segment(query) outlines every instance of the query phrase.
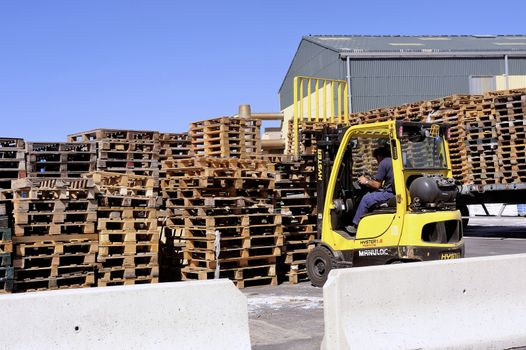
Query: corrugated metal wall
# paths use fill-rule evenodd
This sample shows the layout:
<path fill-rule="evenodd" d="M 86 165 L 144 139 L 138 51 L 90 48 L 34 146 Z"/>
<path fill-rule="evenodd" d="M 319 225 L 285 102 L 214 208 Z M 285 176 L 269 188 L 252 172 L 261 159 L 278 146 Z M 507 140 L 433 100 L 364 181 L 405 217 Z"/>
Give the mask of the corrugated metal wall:
<path fill-rule="evenodd" d="M 369 59 L 351 60 L 351 82 L 353 111 L 365 111 L 380 107 L 391 106 L 423 100 L 436 98 L 459 93 L 464 94 L 469 94 L 469 76 L 476 75 L 496 75 L 504 73 L 504 60 L 495 58 L 481 59 L 466 58 L 398 59 Z"/>
<path fill-rule="evenodd" d="M 282 110 L 289 106 L 293 103 L 293 78 L 300 75 L 307 76 L 322 77 L 328 79 L 342 79 L 346 74 L 344 62 L 340 59 L 338 53 L 307 41 L 303 40 L 302 41 L 293 60 L 280 91 L 280 105 Z"/>
<path fill-rule="evenodd" d="M 509 71 L 509 75 L 526 75 L 526 58 L 510 58 L 508 62 Z"/>
<path fill-rule="evenodd" d="M 504 58 L 399 58 L 379 59 L 375 58 L 359 59 L 351 59 L 351 77 L 352 105 L 353 111 L 365 111 L 379 107 L 392 106 L 429 99 L 437 98 L 458 93 L 469 94 L 470 90 L 470 76 L 485 76 L 500 75 L 505 73 Z M 280 102 L 282 110 L 291 105 L 293 98 L 293 76 L 301 75 L 346 80 L 346 65 L 344 60 L 340 59 L 338 53 L 307 41 L 302 40 L 280 91 Z M 518 58 L 510 57 L 509 62 L 509 75 L 526 75 L 526 58 Z"/>

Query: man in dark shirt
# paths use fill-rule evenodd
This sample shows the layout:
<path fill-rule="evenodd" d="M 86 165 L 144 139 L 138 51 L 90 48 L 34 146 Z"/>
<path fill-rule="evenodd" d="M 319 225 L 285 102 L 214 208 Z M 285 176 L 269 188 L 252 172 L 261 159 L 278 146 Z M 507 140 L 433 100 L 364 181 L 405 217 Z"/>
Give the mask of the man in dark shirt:
<path fill-rule="evenodd" d="M 376 191 L 370 192 L 363 196 L 360 202 L 353 220 L 353 226 L 348 229 L 349 233 L 356 233 L 356 229 L 362 216 L 368 212 L 374 205 L 388 201 L 390 198 L 395 197 L 394 180 L 391 155 L 389 147 L 382 147 L 374 150 L 373 152 L 373 156 L 379 163 L 378 169 L 374 179 L 368 179 L 364 176 L 361 176 L 358 180 L 360 184 Z"/>

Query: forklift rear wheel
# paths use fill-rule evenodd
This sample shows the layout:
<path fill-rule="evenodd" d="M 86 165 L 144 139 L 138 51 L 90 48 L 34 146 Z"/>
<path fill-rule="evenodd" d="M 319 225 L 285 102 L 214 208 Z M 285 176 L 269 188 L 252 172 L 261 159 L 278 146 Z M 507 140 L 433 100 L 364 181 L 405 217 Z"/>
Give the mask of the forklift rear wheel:
<path fill-rule="evenodd" d="M 316 287 L 323 287 L 328 277 L 329 273 L 336 265 L 334 256 L 330 250 L 325 247 L 321 246 L 317 246 L 307 255 L 307 273 L 312 285 Z"/>
<path fill-rule="evenodd" d="M 460 205 L 458 209 L 460 210 L 461 214 L 464 218 L 462 220 L 463 230 L 467 229 L 467 225 L 468 227 L 470 213 L 467 205 Z"/>

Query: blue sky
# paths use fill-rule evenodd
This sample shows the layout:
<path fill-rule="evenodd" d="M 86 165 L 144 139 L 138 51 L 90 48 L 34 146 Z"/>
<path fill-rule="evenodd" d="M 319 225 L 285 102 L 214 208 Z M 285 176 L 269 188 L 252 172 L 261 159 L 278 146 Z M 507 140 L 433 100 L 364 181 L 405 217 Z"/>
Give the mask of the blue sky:
<path fill-rule="evenodd" d="M 236 113 L 239 104 L 250 103 L 254 112 L 273 112 L 279 109 L 277 92 L 302 36 L 310 34 L 401 34 L 405 35 L 438 34 L 526 34 L 524 18 L 526 2 L 517 0 L 503 2 L 487 1 L 321 1 L 271 0 L 259 1 L 77 0 L 0 0 L 0 136 L 21 137 L 31 141 L 64 141 L 67 134 L 97 128 L 143 129 L 178 132 L 186 131 L 189 122 Z"/>

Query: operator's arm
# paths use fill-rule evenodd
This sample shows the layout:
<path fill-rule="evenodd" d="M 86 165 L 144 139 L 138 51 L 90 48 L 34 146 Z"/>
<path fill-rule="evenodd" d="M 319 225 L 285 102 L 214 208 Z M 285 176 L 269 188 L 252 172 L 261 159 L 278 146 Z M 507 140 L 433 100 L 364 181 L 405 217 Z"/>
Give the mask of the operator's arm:
<path fill-rule="evenodd" d="M 372 189 L 377 190 L 381 188 L 382 183 L 376 180 L 372 179 L 368 179 L 364 176 L 361 176 L 358 180 L 360 184 L 364 185 Z"/>
<path fill-rule="evenodd" d="M 383 182 L 387 175 L 388 169 L 389 165 L 390 166 L 390 158 L 387 158 L 389 161 L 384 161 L 385 159 L 380 162 L 375 179 L 368 179 L 362 175 L 358 180 L 361 184 L 366 186 L 372 189 L 377 190 L 381 188 Z"/>

